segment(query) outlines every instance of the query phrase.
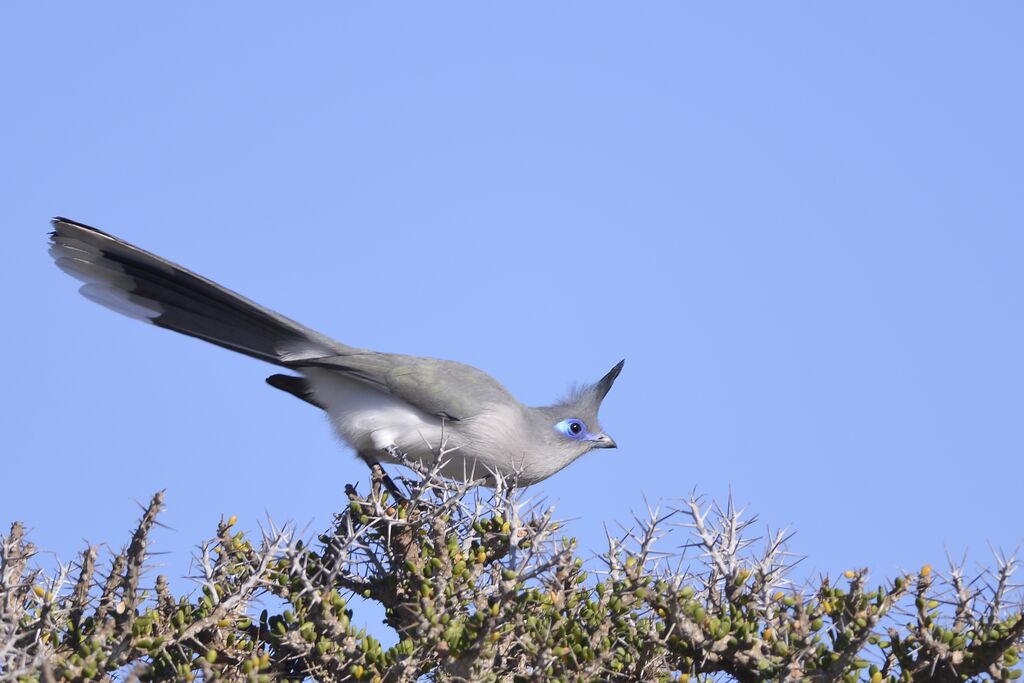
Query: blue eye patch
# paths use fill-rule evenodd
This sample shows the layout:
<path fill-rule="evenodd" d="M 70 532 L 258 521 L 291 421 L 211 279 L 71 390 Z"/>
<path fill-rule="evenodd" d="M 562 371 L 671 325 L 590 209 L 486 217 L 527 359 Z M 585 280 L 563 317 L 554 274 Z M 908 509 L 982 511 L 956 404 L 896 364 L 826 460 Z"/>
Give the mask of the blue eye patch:
<path fill-rule="evenodd" d="M 591 437 L 586 424 L 581 420 L 577 418 L 568 418 L 559 422 L 555 425 L 555 429 L 570 438 L 578 440 L 585 440 Z"/>

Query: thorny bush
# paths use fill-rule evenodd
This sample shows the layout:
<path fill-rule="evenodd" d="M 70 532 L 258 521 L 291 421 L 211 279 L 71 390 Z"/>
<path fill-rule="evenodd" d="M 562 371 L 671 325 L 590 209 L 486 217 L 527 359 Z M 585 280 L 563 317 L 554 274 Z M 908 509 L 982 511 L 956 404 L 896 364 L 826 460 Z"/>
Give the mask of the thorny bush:
<path fill-rule="evenodd" d="M 1010 579 L 1018 562 L 997 554 L 994 568 L 969 578 L 955 562 L 942 573 L 928 566 L 880 584 L 869 584 L 867 570 L 857 568 L 807 586 L 790 583 L 792 560 L 783 531 L 752 539 L 749 520 L 730 504 L 723 508 L 692 498 L 677 508 L 655 509 L 610 540 L 607 552 L 585 569 L 574 540 L 560 536 L 552 510 L 503 485 L 492 491 L 446 480 L 431 470 L 394 482 L 377 467 L 365 495 L 347 486 L 347 508 L 337 514 L 332 528 L 307 545 L 291 526 L 268 525 L 256 538 L 236 530 L 234 517 L 218 524 L 216 537 L 200 545 L 196 558 L 198 589 L 176 598 L 163 575 L 143 588 L 150 533 L 163 503 L 163 494 L 154 495 L 128 545 L 100 570 L 97 547 L 86 548 L 77 562 L 47 574 L 30 566 L 34 551 L 17 522 L 0 544 L 0 678 L 23 681 L 98 680 L 192 680 L 260 681 L 313 679 L 327 681 L 674 681 L 678 680 L 941 681 L 1018 679 L 1024 628 L 1020 596 Z M 388 646 L 357 626 L 349 600 L 354 595 L 382 604 L 394 644 Z M 656 550 L 682 527 L 683 553 Z M 259 598 L 273 595 L 281 611 L 258 610 Z"/>

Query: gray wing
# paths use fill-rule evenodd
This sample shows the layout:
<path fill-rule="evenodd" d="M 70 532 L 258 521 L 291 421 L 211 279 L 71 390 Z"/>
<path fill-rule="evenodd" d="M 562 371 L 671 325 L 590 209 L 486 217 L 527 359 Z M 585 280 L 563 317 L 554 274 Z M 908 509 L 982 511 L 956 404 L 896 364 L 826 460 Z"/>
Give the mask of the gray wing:
<path fill-rule="evenodd" d="M 394 354 L 367 352 L 348 354 L 293 362 L 292 367 L 311 366 L 332 369 L 393 395 L 428 413 L 454 420 L 462 420 L 478 414 L 489 405 L 515 403 L 516 399 L 496 380 L 477 368 L 453 361 Z"/>

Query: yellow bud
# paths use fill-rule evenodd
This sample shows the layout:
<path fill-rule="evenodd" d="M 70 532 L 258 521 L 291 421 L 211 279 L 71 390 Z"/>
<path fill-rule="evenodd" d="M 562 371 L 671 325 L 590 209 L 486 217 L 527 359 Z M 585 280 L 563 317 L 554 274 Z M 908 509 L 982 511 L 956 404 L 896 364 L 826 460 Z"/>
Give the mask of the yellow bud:
<path fill-rule="evenodd" d="M 45 594 L 45 590 L 42 586 L 34 585 L 32 591 L 37 597 L 42 598 Z"/>
<path fill-rule="evenodd" d="M 771 642 L 774 638 L 774 630 L 769 627 L 764 629 L 762 635 L 765 640 Z"/>
<path fill-rule="evenodd" d="M 920 571 L 920 575 L 923 577 L 927 577 L 932 573 L 932 568 L 930 564 L 925 564 Z"/>
<path fill-rule="evenodd" d="M 844 572 L 844 577 L 847 579 L 852 579 L 856 576 L 855 572 L 851 570 L 848 570 Z"/>
<path fill-rule="evenodd" d="M 225 525 L 226 527 L 230 527 L 234 525 L 237 521 L 237 516 L 235 515 L 231 515 L 228 519 Z"/>

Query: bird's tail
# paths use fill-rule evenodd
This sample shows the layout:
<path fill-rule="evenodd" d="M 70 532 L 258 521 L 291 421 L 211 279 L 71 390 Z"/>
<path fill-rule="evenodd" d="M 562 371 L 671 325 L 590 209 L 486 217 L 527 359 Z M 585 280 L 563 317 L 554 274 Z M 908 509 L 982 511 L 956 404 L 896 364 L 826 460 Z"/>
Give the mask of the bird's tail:
<path fill-rule="evenodd" d="M 92 227 L 62 218 L 54 218 L 50 254 L 62 270 L 85 283 L 79 290 L 86 298 L 127 316 L 198 338 L 247 355 L 277 364 L 286 364 L 290 361 L 349 352 L 353 349 L 322 335 L 184 268 Z"/>

